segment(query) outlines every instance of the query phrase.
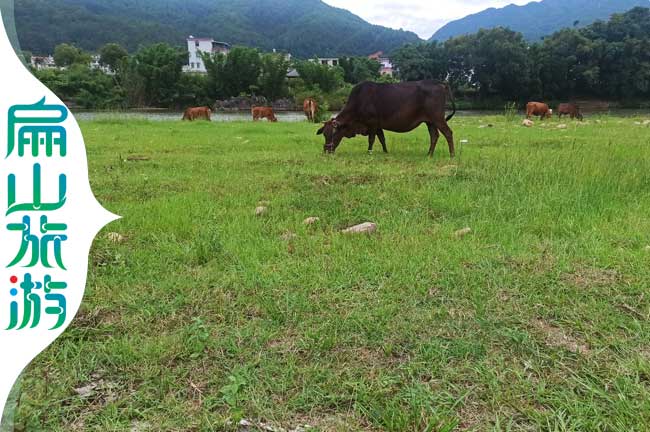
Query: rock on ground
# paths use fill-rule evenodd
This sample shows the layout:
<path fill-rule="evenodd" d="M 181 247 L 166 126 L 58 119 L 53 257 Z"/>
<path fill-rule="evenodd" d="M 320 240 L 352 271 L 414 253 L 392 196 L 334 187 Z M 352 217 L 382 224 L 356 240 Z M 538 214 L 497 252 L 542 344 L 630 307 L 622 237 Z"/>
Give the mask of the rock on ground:
<path fill-rule="evenodd" d="M 313 225 L 320 221 L 320 218 L 318 217 L 310 217 L 306 219 L 302 222 L 306 225 Z"/>
<path fill-rule="evenodd" d="M 365 223 L 353 226 L 342 231 L 342 232 L 346 234 L 369 233 L 373 233 L 377 230 L 377 226 L 375 223 L 367 222 Z"/>
<path fill-rule="evenodd" d="M 460 238 L 465 236 L 471 233 L 472 231 L 472 229 L 468 227 L 464 228 L 455 232 L 455 237 Z"/>
<path fill-rule="evenodd" d="M 265 215 L 268 211 L 268 207 L 264 206 L 260 206 L 256 208 L 255 211 L 256 216 L 261 216 Z"/>
<path fill-rule="evenodd" d="M 524 119 L 522 123 L 522 126 L 528 127 L 532 127 L 534 124 L 534 122 L 528 119 Z"/>

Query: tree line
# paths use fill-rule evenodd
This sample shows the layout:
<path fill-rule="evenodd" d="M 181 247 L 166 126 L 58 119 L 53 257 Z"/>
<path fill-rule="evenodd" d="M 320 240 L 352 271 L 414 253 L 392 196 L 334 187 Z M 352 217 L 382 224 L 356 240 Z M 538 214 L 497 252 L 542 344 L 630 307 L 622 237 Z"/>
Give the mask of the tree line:
<path fill-rule="evenodd" d="M 523 101 L 532 99 L 565 100 L 580 98 L 599 98 L 633 103 L 650 100 L 650 9 L 638 7 L 623 14 L 616 14 L 607 22 L 600 21 L 581 29 L 571 28 L 559 31 L 537 43 L 528 44 L 522 34 L 503 28 L 481 30 L 475 34 L 453 38 L 443 43 L 435 42 L 403 46 L 393 56 L 393 61 L 399 70 L 401 80 L 433 79 L 450 82 L 453 88 L 462 96 L 488 102 L 494 100 Z"/>
<path fill-rule="evenodd" d="M 294 99 L 298 105 L 307 97 L 315 97 L 326 108 L 338 109 L 343 105 L 352 85 L 364 80 L 380 80 L 380 64 L 376 61 L 361 57 L 341 57 L 339 66 L 331 67 L 309 60 L 289 61 L 286 55 L 275 53 L 264 53 L 254 48 L 236 46 L 226 55 L 218 53 L 202 55 L 208 74 L 184 73 L 182 67 L 188 63 L 187 51 L 162 43 L 146 46 L 131 55 L 119 44 L 111 43 L 102 47 L 98 54 L 101 68 L 91 67 L 92 55 L 68 43 L 56 46 L 53 57 L 57 68 L 33 70 L 33 73 L 62 99 L 85 109 L 124 109 L 138 107 L 182 108 L 189 106 L 213 105 L 216 100 L 239 96 L 264 96 L 269 102 L 284 98 Z M 288 79 L 287 74 L 294 67 L 301 78 Z"/>

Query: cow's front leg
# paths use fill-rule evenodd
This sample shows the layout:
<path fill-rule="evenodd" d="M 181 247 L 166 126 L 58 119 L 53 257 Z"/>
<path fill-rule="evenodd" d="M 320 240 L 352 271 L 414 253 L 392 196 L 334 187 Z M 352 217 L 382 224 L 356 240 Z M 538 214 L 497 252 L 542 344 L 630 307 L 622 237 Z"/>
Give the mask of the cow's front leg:
<path fill-rule="evenodd" d="M 369 144 L 368 149 L 368 153 L 371 154 L 372 154 L 375 141 L 376 134 L 374 132 L 370 132 L 368 135 L 368 142 Z"/>
<path fill-rule="evenodd" d="M 384 154 L 385 153 L 388 153 L 385 136 L 383 130 L 381 129 L 379 129 L 377 134 L 383 149 Z"/>

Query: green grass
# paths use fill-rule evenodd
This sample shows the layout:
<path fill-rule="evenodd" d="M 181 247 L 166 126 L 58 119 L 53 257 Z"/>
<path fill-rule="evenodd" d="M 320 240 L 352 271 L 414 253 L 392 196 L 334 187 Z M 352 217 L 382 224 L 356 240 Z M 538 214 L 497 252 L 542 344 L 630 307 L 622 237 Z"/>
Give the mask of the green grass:
<path fill-rule="evenodd" d="M 433 160 L 427 158 L 428 136 L 424 127 L 410 134 L 388 134 L 389 154 L 367 155 L 364 138 L 345 141 L 335 156 L 322 155 L 322 141 L 311 124 L 254 123 L 184 124 L 109 120 L 83 123 L 93 189 L 104 206 L 124 218 L 106 228 L 94 243 L 86 299 L 70 330 L 32 364 L 24 376 L 18 419 L 27 431 L 229 431 L 242 418 L 290 428 L 307 423 L 322 431 L 644 431 L 650 429 L 650 250 L 650 129 L 623 118 L 603 117 L 557 130 L 558 121 L 528 129 L 498 117 L 454 119 L 455 138 L 469 140 L 452 163 L 443 138 Z M 339 230 L 369 220 L 380 226 L 375 235 L 345 236 Z M 261 200 L 270 202 L 268 215 L 258 218 L 253 213 Z M 129 239 L 117 245 L 107 240 L 107 232 L 119 232 Z M 320 216 L 321 223 L 308 228 L 301 223 L 307 216 Z M 74 389 L 94 384 L 93 394 L 81 398 Z M 149 156 L 149 161 L 125 162 L 129 155 Z M 471 234 L 457 239 L 455 231 L 471 226 Z M 292 241 L 281 238 L 289 230 L 297 235 Z"/>

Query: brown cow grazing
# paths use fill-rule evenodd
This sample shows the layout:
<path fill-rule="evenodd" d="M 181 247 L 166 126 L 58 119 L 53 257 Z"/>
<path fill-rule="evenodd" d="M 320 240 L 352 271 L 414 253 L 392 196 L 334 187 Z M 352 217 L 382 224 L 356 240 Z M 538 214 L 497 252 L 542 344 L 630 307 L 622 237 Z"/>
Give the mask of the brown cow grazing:
<path fill-rule="evenodd" d="M 327 122 L 318 130 L 317 134 L 323 134 L 325 138 L 324 152 L 334 153 L 343 138 L 351 138 L 358 134 L 369 137 L 369 151 L 371 153 L 376 136 L 380 139 L 384 152 L 387 152 L 384 130 L 401 133 L 410 132 L 423 123 L 427 125 L 430 137 L 429 157 L 433 155 L 441 132 L 447 140 L 451 157 L 455 156 L 453 133 L 447 123 L 456 114 L 456 107 L 450 88 L 445 84 L 432 81 L 417 81 L 392 84 L 385 84 L 370 82 L 364 82 L 355 86 L 352 90 L 347 103 L 339 115 Z M 445 109 L 448 96 L 452 103 L 453 113 L 445 118 Z"/>
<path fill-rule="evenodd" d="M 577 104 L 573 103 L 561 103 L 558 108 L 558 115 L 561 120 L 563 115 L 569 115 L 572 120 L 576 118 L 581 121 L 583 120 L 583 116 L 581 112 L 580 108 Z"/>
<path fill-rule="evenodd" d="M 212 111 L 209 107 L 190 107 L 185 110 L 182 121 L 204 120 L 211 121 L 211 117 Z"/>
<path fill-rule="evenodd" d="M 547 104 L 539 102 L 528 102 L 526 110 L 526 115 L 529 120 L 533 116 L 539 116 L 541 121 L 547 118 L 552 118 L 553 111 L 549 107 Z"/>
<path fill-rule="evenodd" d="M 264 118 L 271 122 L 276 122 L 278 121 L 275 115 L 272 107 L 252 107 L 251 111 L 254 122 Z"/>
<path fill-rule="evenodd" d="M 315 122 L 316 120 L 316 114 L 318 110 L 318 105 L 315 99 L 310 97 L 304 100 L 303 107 L 304 112 L 309 122 Z"/>

